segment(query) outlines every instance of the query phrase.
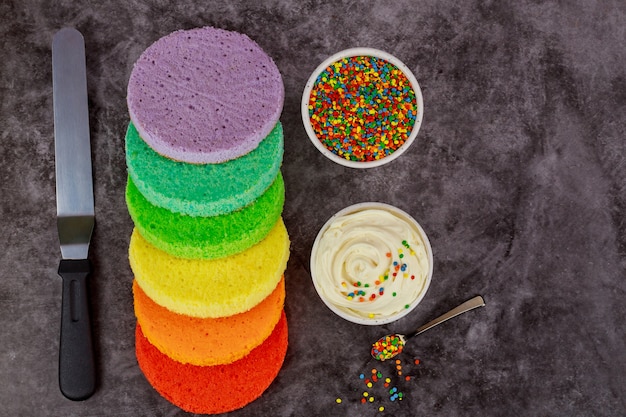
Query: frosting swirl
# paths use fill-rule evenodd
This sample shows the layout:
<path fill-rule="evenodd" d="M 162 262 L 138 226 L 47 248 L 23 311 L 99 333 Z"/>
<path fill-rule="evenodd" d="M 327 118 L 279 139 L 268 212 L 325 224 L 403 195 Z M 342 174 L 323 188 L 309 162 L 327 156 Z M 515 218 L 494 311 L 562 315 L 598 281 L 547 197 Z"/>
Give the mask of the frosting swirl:
<path fill-rule="evenodd" d="M 320 295 L 328 303 L 350 315 L 365 319 L 383 319 L 391 317 L 410 307 L 425 289 L 429 278 L 430 262 L 425 243 L 419 228 L 411 222 L 397 214 L 381 208 L 369 208 L 339 216 L 333 219 L 316 243 L 311 266 L 314 283 Z"/>

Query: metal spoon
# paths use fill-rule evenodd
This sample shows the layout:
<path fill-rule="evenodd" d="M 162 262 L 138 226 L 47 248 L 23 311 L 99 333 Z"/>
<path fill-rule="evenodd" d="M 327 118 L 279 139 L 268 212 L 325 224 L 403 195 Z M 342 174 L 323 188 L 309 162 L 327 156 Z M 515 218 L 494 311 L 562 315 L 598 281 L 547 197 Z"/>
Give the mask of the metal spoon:
<path fill-rule="evenodd" d="M 371 354 L 373 358 L 382 361 L 392 358 L 401 353 L 407 340 L 424 332 L 445 321 L 475 308 L 485 306 L 485 302 L 481 296 L 476 296 L 453 309 L 417 329 L 417 331 L 409 335 L 395 334 L 388 335 L 381 338 L 372 345 Z"/>

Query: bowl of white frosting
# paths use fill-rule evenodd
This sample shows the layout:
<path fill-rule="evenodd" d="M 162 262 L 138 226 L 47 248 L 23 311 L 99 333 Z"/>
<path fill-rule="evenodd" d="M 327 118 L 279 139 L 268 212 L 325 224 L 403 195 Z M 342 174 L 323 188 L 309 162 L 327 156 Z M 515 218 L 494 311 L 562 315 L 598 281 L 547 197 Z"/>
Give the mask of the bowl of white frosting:
<path fill-rule="evenodd" d="M 317 293 L 328 308 L 341 317 L 352 322 L 367 325 L 382 325 L 399 319 L 410 313 L 422 300 L 431 282 L 433 271 L 433 258 L 431 245 L 426 234 L 418 222 L 405 212 L 391 205 L 375 202 L 367 202 L 353 205 L 341 210 L 329 219 L 320 230 L 313 245 L 311 256 L 311 276 Z"/>

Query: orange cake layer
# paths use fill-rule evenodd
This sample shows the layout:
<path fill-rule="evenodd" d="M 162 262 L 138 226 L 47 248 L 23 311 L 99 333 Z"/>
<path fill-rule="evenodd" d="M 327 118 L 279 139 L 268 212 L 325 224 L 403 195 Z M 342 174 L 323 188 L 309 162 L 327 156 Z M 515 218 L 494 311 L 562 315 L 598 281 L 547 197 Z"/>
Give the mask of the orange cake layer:
<path fill-rule="evenodd" d="M 254 349 L 246 356 L 239 360 L 227 365 L 201 366 L 180 363 L 166 356 L 153 346 L 143 334 L 139 323 L 136 329 L 136 354 L 139 365 L 146 378 L 159 394 L 178 407 L 191 413 L 208 414 L 217 414 L 232 411 L 243 407 L 259 397 L 269 386 L 276 377 L 283 363 L 287 348 L 288 340 L 287 320 L 283 312 L 281 318 L 270 336 L 259 346 Z"/>
<path fill-rule="evenodd" d="M 157 304 L 146 295 L 137 282 L 133 280 L 134 307 L 136 317 L 145 337 L 164 354 L 179 362 L 205 366 L 230 363 L 243 357 L 260 344 L 269 336 L 281 317 L 285 296 L 284 278 L 282 278 L 272 293 L 260 303 L 247 312 L 220 318 L 198 318 L 175 313 Z"/>

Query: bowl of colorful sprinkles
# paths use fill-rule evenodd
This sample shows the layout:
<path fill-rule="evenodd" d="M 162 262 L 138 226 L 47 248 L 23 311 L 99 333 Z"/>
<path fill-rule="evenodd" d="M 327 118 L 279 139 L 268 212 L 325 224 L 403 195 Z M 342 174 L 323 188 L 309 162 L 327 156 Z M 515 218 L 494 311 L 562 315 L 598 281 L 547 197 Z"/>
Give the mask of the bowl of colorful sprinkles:
<path fill-rule="evenodd" d="M 320 152 L 333 161 L 352 168 L 366 168 L 379 166 L 394 160 L 407 150 L 415 140 L 423 119 L 423 99 L 419 84 L 407 66 L 389 53 L 370 48 L 351 48 L 333 55 L 320 64 L 308 80 L 303 93 L 301 110 L 304 126 L 311 141 Z"/>
<path fill-rule="evenodd" d="M 342 210 L 329 219 L 320 230 L 313 244 L 310 264 L 312 281 L 319 296 L 329 309 L 346 320 L 365 325 L 379 325 L 389 323 L 403 317 L 412 311 L 422 300 L 430 284 L 433 272 L 433 258 L 431 246 L 424 230 L 409 214 L 391 205 L 374 202 L 354 204 Z"/>

